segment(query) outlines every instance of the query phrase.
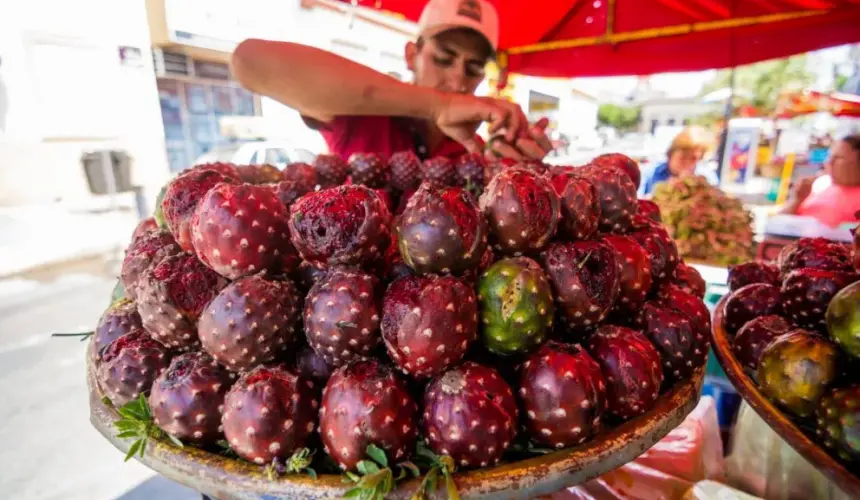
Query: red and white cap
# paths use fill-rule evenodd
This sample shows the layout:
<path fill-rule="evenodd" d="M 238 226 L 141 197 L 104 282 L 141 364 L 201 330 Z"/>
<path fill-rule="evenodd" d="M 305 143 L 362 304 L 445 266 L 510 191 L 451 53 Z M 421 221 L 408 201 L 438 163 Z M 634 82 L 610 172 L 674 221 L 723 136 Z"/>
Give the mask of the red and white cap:
<path fill-rule="evenodd" d="M 499 27 L 499 22 L 497 10 L 491 3 L 485 0 L 430 0 L 425 7 L 418 22 L 419 32 L 423 37 L 432 37 L 447 30 L 462 28 L 467 28 L 477 32 L 486 38 L 494 52 L 498 49 Z"/>

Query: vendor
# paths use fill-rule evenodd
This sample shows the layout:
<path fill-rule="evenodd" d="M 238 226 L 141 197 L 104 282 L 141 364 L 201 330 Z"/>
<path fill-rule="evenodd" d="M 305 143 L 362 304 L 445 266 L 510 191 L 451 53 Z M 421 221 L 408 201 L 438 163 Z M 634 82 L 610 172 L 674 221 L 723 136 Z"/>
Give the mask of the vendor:
<path fill-rule="evenodd" d="M 420 16 L 418 39 L 405 45 L 405 62 L 414 75 L 411 85 L 321 49 L 293 43 L 248 39 L 237 47 L 232 58 L 232 69 L 235 76 L 247 89 L 273 98 L 299 111 L 309 125 L 321 132 L 331 152 L 347 158 L 354 152 L 373 152 L 385 157 L 402 150 L 412 150 L 421 158 L 441 156 L 454 158 L 466 152 L 482 153 L 485 144 L 475 132 L 482 122 L 487 122 L 489 135 L 503 134 L 505 141 L 494 141 L 493 148 L 496 153 L 515 160 L 542 159 L 552 147 L 541 126 L 531 126 L 518 104 L 499 99 L 475 96 L 474 92 L 485 77 L 485 66 L 497 51 L 499 27 L 496 7 L 484 0 L 430 0 Z"/>
<path fill-rule="evenodd" d="M 783 209 L 783 213 L 814 217 L 828 226 L 836 227 L 843 223 L 855 222 L 855 214 L 860 208 L 860 133 L 846 137 L 834 143 L 830 148 L 823 176 L 803 178 L 795 184 Z"/>
<path fill-rule="evenodd" d="M 697 168 L 701 161 L 707 148 L 708 143 L 705 139 L 701 130 L 694 128 L 688 128 L 681 131 L 673 140 L 667 152 L 667 161 L 659 164 L 651 170 L 644 173 L 639 195 L 651 195 L 656 185 L 665 182 L 674 177 L 681 177 L 693 175 L 701 175 L 707 178 L 709 184 L 717 184 L 718 180 L 714 172 Z"/>

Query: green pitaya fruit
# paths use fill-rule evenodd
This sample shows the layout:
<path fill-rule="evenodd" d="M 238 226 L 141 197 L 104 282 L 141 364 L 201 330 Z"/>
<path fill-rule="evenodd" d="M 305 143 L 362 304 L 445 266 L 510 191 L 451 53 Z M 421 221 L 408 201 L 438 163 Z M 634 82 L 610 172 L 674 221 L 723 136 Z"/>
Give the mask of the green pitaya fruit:
<path fill-rule="evenodd" d="M 491 352 L 502 355 L 528 352 L 542 343 L 552 327 L 554 311 L 553 298 L 550 284 L 542 268 L 534 260 L 524 257 L 504 259 L 496 262 L 482 276 L 478 285 L 478 295 L 483 326 L 482 331 L 484 343 Z"/>
<path fill-rule="evenodd" d="M 860 280 L 842 289 L 832 298 L 826 312 L 827 331 L 832 339 L 848 354 L 855 357 L 860 357 Z"/>
<path fill-rule="evenodd" d="M 817 433 L 825 447 L 834 450 L 839 457 L 847 461 L 860 461 L 860 386 L 854 386 L 830 390 L 821 400 L 816 411 L 817 422 Z"/>
<path fill-rule="evenodd" d="M 805 418 L 812 415 L 820 399 L 839 373 L 839 351 L 836 346 L 823 336 L 803 330 L 794 330 L 774 340 L 762 353 L 757 375 L 757 379 L 763 393 L 770 399 L 794 415 Z"/>

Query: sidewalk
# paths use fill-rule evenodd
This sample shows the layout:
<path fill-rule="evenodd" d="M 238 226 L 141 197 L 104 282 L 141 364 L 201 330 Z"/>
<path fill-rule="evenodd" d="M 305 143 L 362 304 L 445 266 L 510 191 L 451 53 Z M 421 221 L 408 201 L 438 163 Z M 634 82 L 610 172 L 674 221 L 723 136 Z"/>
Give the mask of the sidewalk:
<path fill-rule="evenodd" d="M 133 209 L 121 206 L 115 211 L 99 210 L 85 210 L 57 204 L 53 205 L 34 205 L 14 207 L 0 207 L 0 278 L 39 268 L 115 252 L 120 259 L 133 230 L 138 221 L 136 213 Z"/>

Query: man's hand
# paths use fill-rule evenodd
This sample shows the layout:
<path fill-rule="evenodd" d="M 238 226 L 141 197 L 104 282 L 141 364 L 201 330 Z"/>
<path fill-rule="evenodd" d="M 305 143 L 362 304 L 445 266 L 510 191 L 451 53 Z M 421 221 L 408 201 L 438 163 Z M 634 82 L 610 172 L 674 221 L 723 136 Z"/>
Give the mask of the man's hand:
<path fill-rule="evenodd" d="M 793 187 L 790 195 L 792 199 L 798 203 L 801 203 L 810 195 L 813 184 L 817 177 L 806 177 L 799 180 Z"/>
<path fill-rule="evenodd" d="M 553 149 L 551 140 L 545 135 L 545 130 L 549 122 L 548 118 L 541 118 L 540 120 L 527 129 L 526 133 L 518 136 L 514 142 L 508 142 L 504 136 L 500 135 L 492 137 L 488 143 L 488 150 L 487 154 L 488 158 L 492 159 L 500 157 L 509 158 L 520 161 L 525 160 L 541 160 Z"/>
<path fill-rule="evenodd" d="M 445 94 L 432 119 L 444 134 L 459 142 L 470 152 L 480 152 L 482 148 L 481 142 L 476 139 L 475 132 L 482 122 L 487 122 L 490 136 L 501 134 L 507 142 L 514 143 L 518 140 L 532 137 L 526 117 L 518 105 L 504 100 L 485 97 L 480 97 L 458 94 Z"/>

